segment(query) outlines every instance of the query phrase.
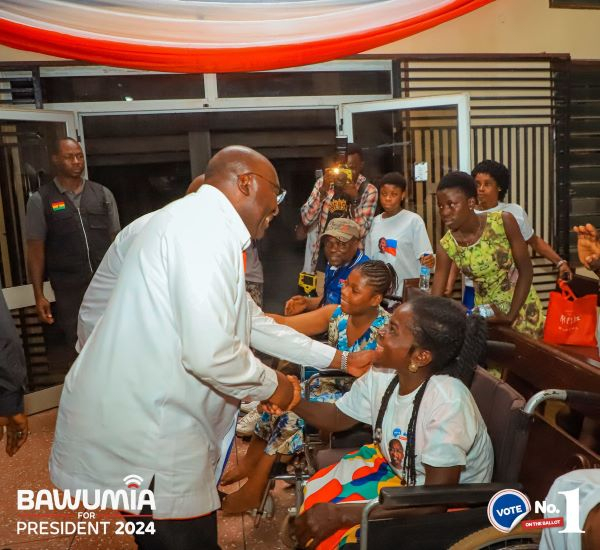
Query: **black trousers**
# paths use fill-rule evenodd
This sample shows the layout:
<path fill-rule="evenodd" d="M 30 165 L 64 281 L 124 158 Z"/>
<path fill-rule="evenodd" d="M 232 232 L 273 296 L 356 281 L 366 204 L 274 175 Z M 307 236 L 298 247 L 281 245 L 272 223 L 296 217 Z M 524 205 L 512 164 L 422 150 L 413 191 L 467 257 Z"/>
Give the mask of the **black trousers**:
<path fill-rule="evenodd" d="M 140 550 L 220 550 L 217 538 L 217 516 L 216 511 L 208 515 L 197 518 L 181 520 L 157 520 L 147 517 L 126 516 L 127 521 L 132 522 L 136 525 L 136 531 L 141 531 L 139 522 L 143 522 L 146 526 L 150 522 L 154 522 L 155 534 L 134 534 L 135 542 Z"/>
<path fill-rule="evenodd" d="M 210 514 L 196 518 L 179 520 L 156 520 L 151 517 L 140 517 L 124 514 L 125 518 L 136 525 L 134 538 L 139 550 L 220 550 L 217 537 L 217 515 L 216 511 Z M 139 532 L 144 532 L 146 527 L 150 522 L 154 523 L 155 533 L 136 534 Z M 148 516 L 152 511 L 149 506 L 145 506 L 140 513 L 144 516 Z M 155 487 L 153 478 L 148 489 L 152 491 Z M 144 524 L 144 529 L 141 528 L 140 522 Z"/>

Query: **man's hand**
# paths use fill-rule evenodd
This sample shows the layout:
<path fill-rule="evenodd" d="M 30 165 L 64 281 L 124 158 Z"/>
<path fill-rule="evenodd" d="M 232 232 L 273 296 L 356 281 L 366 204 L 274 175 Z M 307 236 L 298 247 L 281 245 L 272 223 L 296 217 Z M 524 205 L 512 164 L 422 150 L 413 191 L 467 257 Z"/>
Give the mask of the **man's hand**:
<path fill-rule="evenodd" d="M 272 414 L 281 414 L 289 409 L 290 405 L 293 401 L 294 397 L 294 387 L 288 378 L 282 373 L 278 371 L 275 371 L 278 379 L 278 385 L 275 391 L 268 400 L 262 403 L 264 410 Z"/>
<path fill-rule="evenodd" d="M 593 259 L 594 256 L 600 255 L 600 241 L 598 237 L 596 229 L 593 225 L 588 223 L 587 225 L 574 226 L 573 230 L 577 235 L 577 247 L 579 259 L 586 268 L 590 268 L 590 263 Z"/>
<path fill-rule="evenodd" d="M 51 307 L 49 301 L 43 296 L 41 296 L 36 299 L 36 310 L 39 320 L 43 323 L 49 324 L 53 324 L 54 320 L 53 316 L 51 312 Z"/>
<path fill-rule="evenodd" d="M 4 434 L 4 427 L 6 426 L 7 437 L 6 448 L 6 452 L 10 458 L 21 448 L 27 439 L 28 435 L 28 422 L 25 414 L 20 413 L 12 416 L 0 416 L 0 441 Z"/>
<path fill-rule="evenodd" d="M 328 503 L 318 503 L 295 519 L 295 525 L 296 535 L 300 548 L 314 549 L 321 542 L 343 527 L 340 515 L 340 509 L 339 505 Z"/>
<path fill-rule="evenodd" d="M 373 364 L 377 362 L 382 352 L 381 348 L 376 350 L 367 350 L 350 353 L 348 357 L 347 366 L 348 373 L 357 378 L 359 378 L 369 370 Z"/>
<path fill-rule="evenodd" d="M 286 302 L 284 310 L 284 316 L 290 316 L 297 315 L 301 313 L 305 312 L 308 306 L 308 299 L 304 296 L 296 295 L 291 298 Z"/>
<path fill-rule="evenodd" d="M 335 182 L 335 175 L 329 170 L 325 170 L 321 186 L 319 190 L 319 194 L 322 201 L 326 197 L 331 187 Z"/>

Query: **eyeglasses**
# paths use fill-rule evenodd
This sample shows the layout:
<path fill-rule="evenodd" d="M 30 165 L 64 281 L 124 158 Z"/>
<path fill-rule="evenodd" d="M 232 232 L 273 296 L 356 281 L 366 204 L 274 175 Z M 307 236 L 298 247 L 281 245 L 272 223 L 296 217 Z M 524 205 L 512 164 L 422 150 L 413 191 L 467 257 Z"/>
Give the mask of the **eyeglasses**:
<path fill-rule="evenodd" d="M 248 172 L 240 175 L 252 175 L 261 178 L 269 183 L 275 190 L 276 198 L 277 205 L 280 205 L 283 201 L 287 193 L 287 191 L 281 188 L 281 186 L 273 182 L 260 174 L 252 172 Z"/>

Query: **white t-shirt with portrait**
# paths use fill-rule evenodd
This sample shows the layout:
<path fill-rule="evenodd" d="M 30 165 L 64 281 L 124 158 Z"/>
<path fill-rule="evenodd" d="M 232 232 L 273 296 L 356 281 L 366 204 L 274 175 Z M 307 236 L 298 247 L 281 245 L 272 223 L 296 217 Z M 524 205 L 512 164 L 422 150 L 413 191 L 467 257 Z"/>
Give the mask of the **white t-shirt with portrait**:
<path fill-rule="evenodd" d="M 399 287 L 397 293 L 401 295 L 403 287 L 403 279 L 418 278 L 420 274 L 420 264 L 419 259 L 425 254 L 434 254 L 423 219 L 416 213 L 406 210 L 402 210 L 390 218 L 383 218 L 382 214 L 376 216 L 365 241 L 365 252 L 369 258 L 376 260 L 382 260 L 393 265 L 398 275 Z"/>
<path fill-rule="evenodd" d="M 460 483 L 485 483 L 491 480 L 494 462 L 492 445 L 484 422 L 469 389 L 459 380 L 447 375 L 434 375 L 429 381 L 419 408 L 416 426 L 415 455 L 416 485 L 425 484 L 425 464 L 435 467 L 463 466 L 460 476 Z M 334 404 L 345 414 L 374 427 L 386 389 L 396 373 L 392 370 L 373 368 L 355 382 L 350 390 Z M 413 408 L 413 401 L 419 388 L 408 395 L 399 395 L 398 387 L 391 396 L 382 424 L 381 450 L 385 458 L 399 477 L 402 477 L 402 453 L 394 452 L 395 461 L 390 456 L 390 442 L 397 439 L 402 447 L 402 451 L 406 452 L 408 426 Z M 398 444 L 395 440 L 392 445 L 397 448 Z"/>

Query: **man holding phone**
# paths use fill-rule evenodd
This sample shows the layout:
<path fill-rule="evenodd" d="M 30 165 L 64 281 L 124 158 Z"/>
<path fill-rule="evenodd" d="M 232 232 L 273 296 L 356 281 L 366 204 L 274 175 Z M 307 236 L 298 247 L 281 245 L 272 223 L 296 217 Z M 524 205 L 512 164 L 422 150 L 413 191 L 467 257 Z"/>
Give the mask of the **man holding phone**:
<path fill-rule="evenodd" d="M 364 239 L 371 226 L 377 205 L 378 193 L 376 187 L 367 181 L 362 172 L 364 162 L 362 149 L 357 144 L 348 144 L 345 165 L 328 168 L 322 178 L 318 178 L 311 194 L 306 202 L 301 208 L 301 221 L 312 238 L 307 239 L 307 250 L 304 271 L 314 273 L 317 269 L 320 247 L 320 238 L 330 219 L 341 217 L 352 219 L 360 226 L 360 247 L 364 248 Z M 352 175 L 351 179 L 345 169 L 349 169 Z"/>

